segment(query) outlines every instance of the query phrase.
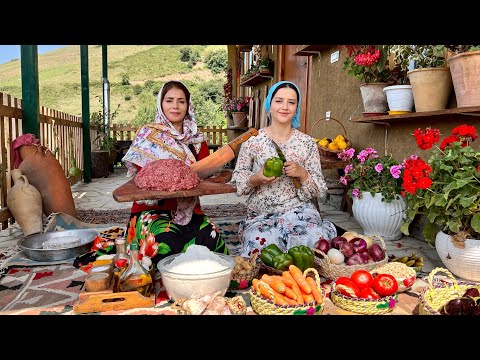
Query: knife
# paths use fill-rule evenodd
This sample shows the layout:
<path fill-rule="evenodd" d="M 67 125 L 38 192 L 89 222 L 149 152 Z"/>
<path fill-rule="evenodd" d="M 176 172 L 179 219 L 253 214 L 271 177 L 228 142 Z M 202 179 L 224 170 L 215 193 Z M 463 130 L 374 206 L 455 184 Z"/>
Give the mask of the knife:
<path fill-rule="evenodd" d="M 274 146 L 278 156 L 283 162 L 285 162 L 287 161 L 282 151 L 276 142 L 269 138 L 272 142 Z M 291 177 L 292 180 L 295 186 L 295 188 L 299 189 L 301 187 L 301 183 L 299 178 L 295 177 Z"/>
<path fill-rule="evenodd" d="M 190 167 L 193 170 L 198 174 L 200 178 L 204 179 L 208 177 L 218 170 L 230 161 L 235 158 L 235 151 L 239 145 L 247 140 L 251 137 L 257 135 L 258 133 L 257 129 L 252 128 L 241 135 L 232 140 L 227 144 L 223 146 L 216 151 L 212 154 L 192 164 Z"/>

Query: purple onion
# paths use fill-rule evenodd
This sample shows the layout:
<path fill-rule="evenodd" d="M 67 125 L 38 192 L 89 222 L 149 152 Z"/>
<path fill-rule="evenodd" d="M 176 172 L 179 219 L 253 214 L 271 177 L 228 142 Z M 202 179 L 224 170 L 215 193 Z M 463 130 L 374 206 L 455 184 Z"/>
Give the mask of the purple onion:
<path fill-rule="evenodd" d="M 348 243 L 349 242 L 345 242 L 340 245 L 340 250 L 344 255 L 347 258 L 353 255 L 354 254 L 354 250 L 352 244 Z"/>
<path fill-rule="evenodd" d="M 364 261 L 360 253 L 357 253 L 348 258 L 347 262 L 346 260 L 346 265 L 353 265 L 364 264 Z"/>
<path fill-rule="evenodd" d="M 383 249 L 381 248 L 379 244 L 374 243 L 369 250 L 371 257 L 375 262 L 382 261 L 385 257 L 385 253 Z"/>
<path fill-rule="evenodd" d="M 334 249 L 340 250 L 341 246 L 342 243 L 349 242 L 344 237 L 338 236 L 331 239 L 331 247 L 336 248 Z"/>
<path fill-rule="evenodd" d="M 367 243 L 364 239 L 360 238 L 353 238 L 350 242 L 353 246 L 355 253 L 361 253 L 367 251 Z"/>
<path fill-rule="evenodd" d="M 328 241 L 327 240 L 322 238 L 323 239 L 318 240 L 314 245 L 314 248 L 321 251 L 325 254 L 327 254 L 330 249 L 330 245 Z"/>

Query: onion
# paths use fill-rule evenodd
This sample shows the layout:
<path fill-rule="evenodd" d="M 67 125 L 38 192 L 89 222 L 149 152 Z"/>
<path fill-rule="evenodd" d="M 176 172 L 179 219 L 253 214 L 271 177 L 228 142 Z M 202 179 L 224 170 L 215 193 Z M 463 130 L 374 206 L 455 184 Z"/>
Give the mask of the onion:
<path fill-rule="evenodd" d="M 340 249 L 342 243 L 347 242 L 347 240 L 341 236 L 338 236 L 331 239 L 331 247 L 336 249 Z"/>
<path fill-rule="evenodd" d="M 332 263 L 335 264 L 339 264 L 343 263 L 345 258 L 343 254 L 338 250 L 334 248 L 332 248 L 328 251 L 327 255 Z"/>
<path fill-rule="evenodd" d="M 361 252 L 359 253 L 362 258 L 364 261 L 364 263 L 368 263 L 371 260 L 373 260 L 371 256 L 368 252 L 369 251 L 364 251 L 366 252 Z"/>
<path fill-rule="evenodd" d="M 344 255 L 345 257 L 349 257 L 353 255 L 354 253 L 354 249 L 352 245 L 353 244 L 347 243 L 349 242 L 345 242 L 340 245 L 340 250 Z"/>
<path fill-rule="evenodd" d="M 367 242 L 363 239 L 358 237 L 353 239 L 350 242 L 353 246 L 355 253 L 359 253 L 367 251 Z"/>
<path fill-rule="evenodd" d="M 319 250 L 323 252 L 325 254 L 327 254 L 330 249 L 330 245 L 328 241 L 327 240 L 322 238 L 323 239 L 318 240 L 314 245 L 314 248 Z"/>
<path fill-rule="evenodd" d="M 351 265 L 364 264 L 364 261 L 360 253 L 357 253 L 353 255 L 346 261 L 346 265 Z"/>
<path fill-rule="evenodd" d="M 380 247 L 380 245 L 375 243 L 372 246 L 369 250 L 371 256 L 374 261 L 377 262 L 382 260 L 385 258 L 385 254 L 384 250 Z"/>

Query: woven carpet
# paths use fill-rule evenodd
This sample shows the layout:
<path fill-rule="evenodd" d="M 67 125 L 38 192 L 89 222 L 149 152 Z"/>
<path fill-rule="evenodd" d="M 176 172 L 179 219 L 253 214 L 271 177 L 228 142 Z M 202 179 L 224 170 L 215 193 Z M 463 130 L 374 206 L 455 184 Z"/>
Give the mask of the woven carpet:
<path fill-rule="evenodd" d="M 76 210 L 78 219 L 86 223 L 105 224 L 126 224 L 128 221 L 130 213 L 130 209 L 123 209 L 119 210 Z M 246 206 L 240 202 L 236 204 L 204 205 L 202 207 L 203 211 L 212 219 L 224 217 L 241 217 L 246 216 Z"/>

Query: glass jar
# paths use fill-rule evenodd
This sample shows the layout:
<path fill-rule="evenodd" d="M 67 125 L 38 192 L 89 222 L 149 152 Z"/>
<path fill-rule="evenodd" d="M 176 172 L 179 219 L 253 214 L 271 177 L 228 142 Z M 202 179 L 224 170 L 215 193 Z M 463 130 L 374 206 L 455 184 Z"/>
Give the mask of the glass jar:
<path fill-rule="evenodd" d="M 119 289 L 121 292 L 128 291 L 138 291 L 142 296 L 148 297 L 152 294 L 153 286 L 153 280 L 151 275 L 149 271 L 145 270 L 138 259 L 138 255 L 139 245 L 137 241 L 133 241 L 130 245 L 130 256 L 127 268 L 125 270 L 121 275 L 119 281 Z"/>

